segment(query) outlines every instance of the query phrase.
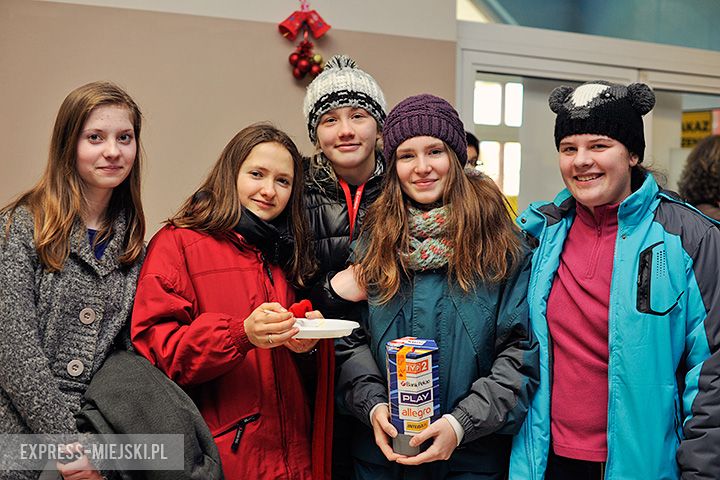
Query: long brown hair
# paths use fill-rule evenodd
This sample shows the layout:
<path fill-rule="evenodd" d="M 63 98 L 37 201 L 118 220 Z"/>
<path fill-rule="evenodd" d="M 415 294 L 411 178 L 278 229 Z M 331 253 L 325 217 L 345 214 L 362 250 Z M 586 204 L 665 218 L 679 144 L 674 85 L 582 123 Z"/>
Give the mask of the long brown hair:
<path fill-rule="evenodd" d="M 244 128 L 227 144 L 207 177 L 195 193 L 186 200 L 174 216 L 168 220 L 169 224 L 181 228 L 188 228 L 214 235 L 223 235 L 228 233 L 238 224 L 241 214 L 240 202 L 237 187 L 237 179 L 241 166 L 250 154 L 254 147 L 263 143 L 276 143 L 284 147 L 292 156 L 294 173 L 291 196 L 288 205 L 291 231 L 294 239 L 292 259 L 285 269 L 290 281 L 298 287 L 303 287 L 315 271 L 315 263 L 312 256 L 307 253 L 312 252 L 308 217 L 304 207 L 302 158 L 295 144 L 285 133 L 266 123 L 257 123 Z"/>
<path fill-rule="evenodd" d="M 478 281 L 490 283 L 500 283 L 510 275 L 519 261 L 521 250 L 520 235 L 509 212 L 507 201 L 492 180 L 486 176 L 471 177 L 464 173 L 454 151 L 446 145 L 451 165 L 443 195 L 443 205 L 450 205 L 447 227 L 447 235 L 452 241 L 454 252 L 448 263 L 448 281 L 457 283 L 466 294 L 476 287 Z M 377 295 L 378 303 L 386 303 L 398 292 L 402 278 L 410 274 L 403 254 L 409 252 L 410 239 L 406 204 L 408 200 L 402 191 L 396 171 L 396 157 L 394 153 L 388 164 L 388 171 L 382 193 L 369 209 L 363 225 L 363 236 L 369 237 L 366 247 L 357 261 L 357 279 L 361 286 Z"/>
<path fill-rule="evenodd" d="M 143 156 L 140 134 L 143 115 L 135 102 L 121 87 L 109 82 L 100 81 L 87 84 L 72 91 L 64 100 L 58 112 L 53 130 L 47 164 L 44 174 L 34 187 L 3 208 L 3 213 L 9 212 L 9 220 L 6 224 L 6 236 L 9 230 L 15 210 L 22 205 L 26 205 L 32 213 L 34 221 L 34 244 L 41 262 L 48 271 L 61 271 L 69 254 L 71 233 L 74 222 L 82 213 L 85 208 L 84 184 L 77 170 L 77 147 L 83 126 L 93 110 L 102 106 L 120 106 L 128 110 L 133 127 L 137 150 L 133 166 L 127 178 L 114 189 L 95 241 L 102 242 L 110 238 L 114 221 L 124 212 L 127 225 L 120 262 L 125 265 L 133 264 L 141 255 L 144 243 L 145 222 L 141 198 L 141 175 Z"/>

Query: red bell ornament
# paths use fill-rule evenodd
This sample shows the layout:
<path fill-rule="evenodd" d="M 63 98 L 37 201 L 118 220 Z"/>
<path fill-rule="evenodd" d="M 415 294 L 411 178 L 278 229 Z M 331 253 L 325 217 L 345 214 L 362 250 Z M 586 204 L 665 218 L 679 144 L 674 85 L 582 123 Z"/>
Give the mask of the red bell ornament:
<path fill-rule="evenodd" d="M 317 39 L 325 35 L 332 27 L 314 10 L 311 10 L 308 4 L 308 0 L 300 0 L 300 10 L 295 11 L 278 25 L 279 32 L 286 38 L 292 41 L 302 32 L 303 38 L 298 44 L 294 52 L 289 55 L 288 61 L 293 67 L 292 73 L 295 78 L 299 80 L 309 73 L 313 78 L 323 71 L 322 62 L 322 56 L 313 52 L 314 44 L 307 39 L 311 35 Z"/>
<path fill-rule="evenodd" d="M 278 25 L 278 29 L 280 33 L 291 41 L 295 39 L 303 24 L 306 20 L 306 12 L 297 11 L 292 14 L 285 20 Z"/>
<path fill-rule="evenodd" d="M 317 39 L 321 38 L 331 27 L 330 25 L 326 23 L 322 17 L 314 10 L 311 10 L 307 12 L 306 20 L 305 20 L 313 35 Z"/>

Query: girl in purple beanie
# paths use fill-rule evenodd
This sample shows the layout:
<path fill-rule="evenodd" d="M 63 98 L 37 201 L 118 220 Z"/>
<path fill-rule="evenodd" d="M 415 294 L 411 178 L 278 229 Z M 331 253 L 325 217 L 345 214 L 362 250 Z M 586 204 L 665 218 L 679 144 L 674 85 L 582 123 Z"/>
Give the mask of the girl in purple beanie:
<path fill-rule="evenodd" d="M 529 254 L 507 210 L 505 199 L 489 177 L 465 174 L 463 168 L 467 160 L 465 132 L 456 110 L 445 100 L 428 94 L 411 97 L 401 102 L 388 114 L 383 131 L 384 151 L 388 164 L 383 190 L 369 210 L 353 255 L 354 265 L 332 277 L 329 286 L 337 301 L 367 301 L 362 320 L 368 335 L 365 343 L 354 346 L 351 358 L 340 369 L 336 386 L 341 405 L 369 427 L 355 440 L 352 449 L 356 478 L 456 478 L 499 479 L 506 477 L 512 436 L 522 423 L 539 376 L 537 344 L 530 330 L 526 298 L 529 273 Z M 390 422 L 385 343 L 406 336 L 435 340 L 438 346 L 439 400 L 441 416 L 407 441 Z"/>

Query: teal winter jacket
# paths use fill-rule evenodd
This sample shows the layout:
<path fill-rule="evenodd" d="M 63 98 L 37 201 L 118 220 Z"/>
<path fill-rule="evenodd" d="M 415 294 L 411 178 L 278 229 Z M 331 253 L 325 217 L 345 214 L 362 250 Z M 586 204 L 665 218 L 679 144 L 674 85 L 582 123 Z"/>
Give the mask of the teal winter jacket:
<path fill-rule="evenodd" d="M 712 221 L 668 192 L 660 190 L 652 176 L 648 174 L 642 185 L 621 203 L 609 302 L 608 332 L 609 336 L 607 446 L 606 480 L 693 479 L 716 479 L 720 474 L 720 290 L 720 231 Z M 513 442 L 510 480 L 543 480 L 550 447 L 550 411 L 552 364 L 551 346 L 546 317 L 547 301 L 566 238 L 575 215 L 575 201 L 566 189 L 551 203 L 533 203 L 518 219 L 519 226 L 540 242 L 534 253 L 528 300 L 533 329 L 540 345 L 541 381 L 523 426 Z"/>
<path fill-rule="evenodd" d="M 371 408 L 380 401 L 387 401 L 386 358 L 385 343 L 406 336 L 434 339 L 439 345 L 440 414 L 450 413 L 458 420 L 464 431 L 464 440 L 448 461 L 439 465 L 415 467 L 422 478 L 435 478 L 438 472 L 478 472 L 503 475 L 507 472 L 512 434 L 517 432 L 524 419 L 530 399 L 539 379 L 538 347 L 530 329 L 526 298 L 530 269 L 528 253 L 521 264 L 507 281 L 499 285 L 480 284 L 473 292 L 465 293 L 456 285 L 448 283 L 446 269 L 416 272 L 402 283 L 399 292 L 386 304 L 378 305 L 371 300 L 362 322 L 368 333 L 368 344 L 357 347 L 354 356 L 344 364 L 337 387 L 345 407 L 366 423 Z M 366 462 L 379 465 L 389 465 L 376 445 L 368 429 L 367 436 L 356 441 L 353 452 L 356 457 Z M 363 357 L 375 364 L 362 366 L 359 360 Z"/>

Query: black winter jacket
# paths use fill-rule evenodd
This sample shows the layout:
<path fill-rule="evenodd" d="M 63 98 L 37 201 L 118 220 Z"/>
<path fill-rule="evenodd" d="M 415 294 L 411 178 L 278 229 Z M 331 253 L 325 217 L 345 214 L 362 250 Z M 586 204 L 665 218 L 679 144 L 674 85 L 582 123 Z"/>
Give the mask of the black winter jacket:
<path fill-rule="evenodd" d="M 315 252 L 320 267 L 319 272 L 308 295 L 314 307 L 322 312 L 326 318 L 347 318 L 353 320 L 360 320 L 360 304 L 343 301 L 332 292 L 329 286 L 329 278 L 347 266 L 350 253 L 350 234 L 348 208 L 343 191 L 331 169 L 329 162 L 324 158 L 306 159 L 305 184 L 306 203 L 311 227 L 314 237 Z M 366 183 L 353 233 L 355 239 L 360 233 L 362 221 L 368 208 L 379 196 L 385 171 L 384 160 L 380 151 L 376 151 L 376 168 L 372 176 Z M 357 345 L 366 343 L 366 334 L 361 328 L 356 330 L 349 336 L 335 341 L 336 372 L 354 352 Z M 368 355 L 365 361 L 368 368 L 375 365 L 372 356 Z"/>
<path fill-rule="evenodd" d="M 319 165 L 306 158 L 305 183 L 305 196 L 311 230 L 314 235 L 315 252 L 320 266 L 319 278 L 323 279 L 328 272 L 336 272 L 345 269 L 350 250 L 350 230 L 348 208 L 344 193 L 331 169 L 329 162 L 323 158 Z M 375 171 L 365 186 L 353 232 L 354 238 L 358 236 L 363 219 L 368 208 L 377 198 L 381 190 L 384 173 L 384 162 L 380 153 L 376 152 L 377 163 Z"/>

